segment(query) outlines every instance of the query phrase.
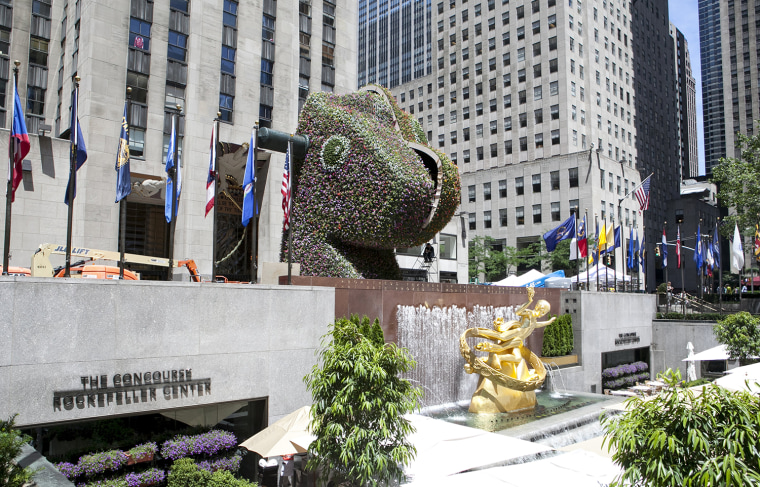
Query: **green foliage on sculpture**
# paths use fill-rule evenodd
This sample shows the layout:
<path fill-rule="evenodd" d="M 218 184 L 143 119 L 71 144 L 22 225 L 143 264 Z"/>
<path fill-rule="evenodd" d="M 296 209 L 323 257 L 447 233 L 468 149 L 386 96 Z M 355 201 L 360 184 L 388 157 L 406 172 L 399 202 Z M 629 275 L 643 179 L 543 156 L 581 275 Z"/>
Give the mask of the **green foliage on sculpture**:
<path fill-rule="evenodd" d="M 399 279 L 400 272 L 392 249 L 399 247 L 413 247 L 428 241 L 450 221 L 459 203 L 460 183 L 457 169 L 444 154 L 430 147 L 418 122 L 399 108 L 390 92 L 380 86 L 371 86 L 350 94 L 312 93 L 301 111 L 297 133 L 309 137 L 310 145 L 304 160 L 293 160 L 291 227 L 292 231 L 293 261 L 301 263 L 301 274 L 330 277 Z M 287 260 L 287 233 L 282 242 L 282 261 Z"/>

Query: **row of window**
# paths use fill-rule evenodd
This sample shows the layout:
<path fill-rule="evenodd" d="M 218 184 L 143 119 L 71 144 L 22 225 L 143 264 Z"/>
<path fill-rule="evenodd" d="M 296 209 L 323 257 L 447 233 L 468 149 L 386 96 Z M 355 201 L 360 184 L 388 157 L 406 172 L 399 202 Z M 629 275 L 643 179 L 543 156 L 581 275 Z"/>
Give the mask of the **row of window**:
<path fill-rule="evenodd" d="M 570 188 L 578 187 L 578 168 L 568 168 L 568 184 Z M 532 189 L 533 193 L 540 193 L 542 190 L 542 174 L 533 174 L 531 178 Z M 550 190 L 559 190 L 561 185 L 560 182 L 560 171 L 552 171 L 550 174 Z M 514 181 L 515 190 L 515 194 L 519 196 L 524 194 L 525 184 L 525 177 L 516 177 Z M 482 183 L 483 199 L 487 201 L 492 199 L 492 182 Z M 498 194 L 499 198 L 507 198 L 507 179 L 498 180 Z M 468 185 L 468 202 L 475 202 L 477 198 L 476 194 L 477 190 L 476 185 Z"/>
<path fill-rule="evenodd" d="M 558 222 L 562 220 L 561 207 L 560 202 L 550 202 L 550 217 L 552 222 Z M 519 226 L 525 224 L 525 206 L 514 207 L 514 224 Z M 543 210 L 541 204 L 532 205 L 532 222 L 535 224 L 543 223 Z M 498 210 L 499 227 L 508 227 L 508 218 L 509 209 L 503 208 Z M 492 219 L 492 210 L 483 211 L 482 220 L 483 228 L 487 229 L 492 228 L 493 224 Z M 468 213 L 468 225 L 470 230 L 477 230 L 477 215 L 474 213 Z M 568 208 L 568 216 L 574 212 L 578 213 L 579 207 L 579 200 L 575 199 L 569 201 Z"/>

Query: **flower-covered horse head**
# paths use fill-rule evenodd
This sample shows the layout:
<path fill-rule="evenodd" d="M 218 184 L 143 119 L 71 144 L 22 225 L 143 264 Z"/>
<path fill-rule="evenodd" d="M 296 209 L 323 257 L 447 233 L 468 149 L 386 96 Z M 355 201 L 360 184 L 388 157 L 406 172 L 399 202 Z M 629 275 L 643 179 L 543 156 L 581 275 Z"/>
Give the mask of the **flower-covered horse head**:
<path fill-rule="evenodd" d="M 310 95 L 300 115 L 298 134 L 308 136 L 310 145 L 304 159 L 294 161 L 291 218 L 293 262 L 300 262 L 302 275 L 333 277 L 399 279 L 400 274 L 393 249 L 417 246 L 429 240 L 446 225 L 453 215 L 459 202 L 460 184 L 457 169 L 444 154 L 430 147 L 418 122 L 400 109 L 388 91 L 378 86 L 367 86 L 358 92 L 345 95 L 314 93 Z M 286 236 L 283 240 L 283 258 L 287 257 Z"/>

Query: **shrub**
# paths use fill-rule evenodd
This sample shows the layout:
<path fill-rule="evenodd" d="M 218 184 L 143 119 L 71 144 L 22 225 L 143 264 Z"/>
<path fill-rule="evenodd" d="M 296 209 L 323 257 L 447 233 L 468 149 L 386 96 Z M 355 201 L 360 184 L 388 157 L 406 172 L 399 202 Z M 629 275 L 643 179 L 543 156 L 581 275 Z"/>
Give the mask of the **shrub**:
<path fill-rule="evenodd" d="M 258 487 L 257 483 L 234 477 L 234 475 L 228 471 L 224 470 L 220 470 L 213 473 L 206 487 Z"/>
<path fill-rule="evenodd" d="M 572 317 L 568 314 L 563 314 L 557 318 L 554 322 L 546 327 L 544 333 L 544 338 L 542 350 L 542 356 L 547 357 L 553 357 L 567 355 L 572 352 L 574 345 L 574 337 L 572 327 Z"/>
<path fill-rule="evenodd" d="M 207 433 L 191 436 L 180 436 L 165 442 L 161 448 L 161 455 L 165 458 L 171 460 L 177 460 L 188 456 L 197 455 L 213 455 L 226 450 L 236 447 L 237 440 L 234 434 L 219 430 L 212 430 Z"/>
<path fill-rule="evenodd" d="M 211 473 L 205 470 L 200 470 L 191 458 L 182 458 L 173 463 L 167 478 L 167 487 L 206 487 L 211 477 Z"/>
<path fill-rule="evenodd" d="M 0 486 L 7 487 L 20 487 L 26 484 L 31 478 L 34 473 L 31 469 L 19 466 L 14 460 L 21 452 L 23 445 L 31 438 L 21 435 L 15 427 L 15 415 L 10 417 L 7 421 L 0 420 Z"/>
<path fill-rule="evenodd" d="M 698 395 L 692 390 L 675 387 L 681 380 L 680 373 L 669 370 L 661 378 L 671 386 L 656 396 L 645 399 L 636 397 L 629 400 L 627 411 L 619 416 L 602 416 L 601 421 L 607 435 L 604 440 L 610 450 L 614 449 L 612 459 L 622 467 L 622 474 L 611 485 L 666 487 L 685 485 L 715 486 L 760 485 L 760 468 L 758 464 L 760 441 L 757 432 L 760 427 L 760 398 L 747 392 L 732 392 L 715 385 L 704 386 Z"/>
<path fill-rule="evenodd" d="M 719 322 L 713 328 L 715 336 L 720 343 L 725 345 L 731 360 L 739 359 L 742 363 L 750 358 L 760 356 L 760 320 L 745 312 L 740 312 L 729 316 Z"/>

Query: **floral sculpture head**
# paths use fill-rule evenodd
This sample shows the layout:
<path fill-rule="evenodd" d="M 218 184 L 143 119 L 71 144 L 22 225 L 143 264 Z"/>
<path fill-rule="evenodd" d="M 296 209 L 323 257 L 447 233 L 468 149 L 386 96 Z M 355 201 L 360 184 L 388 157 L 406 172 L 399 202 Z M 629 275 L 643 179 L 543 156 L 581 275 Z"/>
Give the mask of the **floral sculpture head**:
<path fill-rule="evenodd" d="M 301 274 L 330 277 L 400 279 L 400 272 L 392 249 L 416 246 L 429 240 L 446 225 L 455 212 L 460 196 L 460 184 L 457 169 L 444 154 L 430 147 L 418 122 L 399 108 L 390 92 L 380 86 L 368 86 L 357 92 L 345 95 L 314 93 L 310 95 L 300 115 L 298 133 L 309 137 L 310 145 L 304 160 L 294 160 L 293 179 L 293 207 L 291 217 L 293 261 L 301 263 Z M 283 238 L 283 258 L 288 249 Z"/>

